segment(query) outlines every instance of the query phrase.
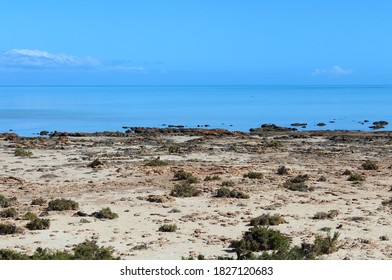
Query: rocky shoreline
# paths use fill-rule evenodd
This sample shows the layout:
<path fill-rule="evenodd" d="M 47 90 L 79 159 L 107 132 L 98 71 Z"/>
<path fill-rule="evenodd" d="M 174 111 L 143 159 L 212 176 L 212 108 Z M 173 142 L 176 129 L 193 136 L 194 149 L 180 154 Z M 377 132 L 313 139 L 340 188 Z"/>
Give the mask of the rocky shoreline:
<path fill-rule="evenodd" d="M 221 256 L 236 257 L 230 242 L 239 239 L 250 227 L 250 220 L 264 214 L 279 214 L 286 222 L 272 227 L 289 237 L 293 244 L 311 243 L 318 234 L 325 235 L 326 229 L 340 234 L 339 251 L 322 255 L 322 259 L 392 259 L 391 170 L 392 133 L 387 131 L 372 132 L 344 131 L 297 131 L 272 125 L 266 125 L 246 133 L 217 129 L 175 127 L 165 128 L 127 128 L 126 132 L 71 133 L 55 132 L 35 137 L 22 137 L 12 133 L 0 133 L 0 160 L 3 167 L 0 173 L 0 194 L 13 203 L 0 208 L 0 212 L 13 208 L 17 214 L 0 218 L 0 224 L 14 225 L 18 229 L 15 233 L 0 235 L 1 249 L 13 249 L 30 254 L 38 247 L 71 250 L 73 246 L 86 240 L 94 240 L 100 245 L 113 247 L 116 255 L 124 259 L 178 259 L 201 254 L 207 258 L 215 258 Z M 25 216 L 27 211 L 50 221 L 50 228 L 29 230 Z M 47 203 L 57 199 L 69 199 L 78 203 L 78 209 L 57 211 L 50 209 Z M 181 185 L 190 185 L 197 196 L 187 197 L 177 196 Z M 117 214 L 116 218 L 96 218 L 116 216 L 95 214 L 107 208 Z M 160 231 L 162 225 L 176 225 L 163 227 L 175 230 L 171 232 Z M 44 201 L 40 206 L 31 202 L 40 197 Z M 368 162 L 374 163 L 373 169 L 364 168 Z M 190 174 L 184 182 L 180 174 Z M 351 181 L 356 175 L 364 180 Z M 303 185 L 294 181 L 304 179 Z"/>

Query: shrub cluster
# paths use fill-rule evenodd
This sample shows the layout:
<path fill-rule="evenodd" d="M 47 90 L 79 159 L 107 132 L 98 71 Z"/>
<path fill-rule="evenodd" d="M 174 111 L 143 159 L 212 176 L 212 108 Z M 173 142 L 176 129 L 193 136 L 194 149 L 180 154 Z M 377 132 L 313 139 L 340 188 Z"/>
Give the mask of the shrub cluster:
<path fill-rule="evenodd" d="M 220 176 L 216 175 L 212 176 L 206 176 L 204 180 L 205 181 L 210 181 L 221 180 Z"/>
<path fill-rule="evenodd" d="M 350 175 L 347 180 L 349 181 L 356 182 L 360 182 L 365 181 L 365 177 L 363 175 L 356 173 L 354 173 Z"/>
<path fill-rule="evenodd" d="M 306 173 L 305 175 L 298 175 L 287 180 L 286 181 L 283 185 L 283 187 L 293 191 L 299 191 L 303 192 L 314 191 L 314 187 L 306 185 L 305 182 L 306 181 L 310 178 L 309 177 Z"/>
<path fill-rule="evenodd" d="M 94 216 L 95 218 L 102 219 L 115 219 L 119 217 L 118 214 L 115 213 L 111 211 L 112 210 L 108 207 L 106 208 L 104 208 L 97 212 L 95 212 L 91 215 Z"/>
<path fill-rule="evenodd" d="M 17 225 L 11 224 L 0 224 L 0 235 L 3 235 L 14 234 L 18 232 L 18 230 L 16 226 Z"/>
<path fill-rule="evenodd" d="M 234 187 L 235 185 L 236 184 L 232 181 L 226 181 L 222 182 L 221 186 L 226 187 Z"/>
<path fill-rule="evenodd" d="M 99 247 L 96 243 L 96 241 L 92 241 L 86 240 L 86 241 L 77 245 L 73 248 L 72 253 L 64 251 L 55 250 L 55 251 L 47 249 L 37 248 L 33 255 L 28 255 L 11 250 L 4 249 L 0 249 L 0 260 L 118 260 L 119 258 L 113 256 L 114 251 L 112 247 Z"/>
<path fill-rule="evenodd" d="M 158 158 L 155 159 L 150 161 L 145 165 L 150 166 L 156 167 L 159 166 L 167 166 L 168 164 L 168 162 L 161 160 Z"/>
<path fill-rule="evenodd" d="M 180 184 L 175 186 L 172 190 L 170 194 L 171 196 L 178 197 L 193 197 L 201 195 L 202 191 L 198 189 L 188 182 L 184 182 Z"/>
<path fill-rule="evenodd" d="M 15 156 L 28 157 L 32 156 L 33 154 L 32 152 L 21 148 L 17 148 L 16 150 L 15 148 L 14 154 Z"/>
<path fill-rule="evenodd" d="M 158 230 L 161 232 L 175 232 L 177 229 L 177 225 L 175 224 L 163 224 L 165 225 L 161 225 Z"/>
<path fill-rule="evenodd" d="M 191 184 L 196 183 L 198 182 L 198 178 L 196 177 L 191 173 L 183 171 L 179 171 L 174 174 L 174 178 L 178 180 L 186 181 Z"/>
<path fill-rule="evenodd" d="M 9 198 L 8 198 L 0 194 L 0 207 L 6 208 L 15 204 L 17 199 L 15 198 L 17 197 Z"/>
<path fill-rule="evenodd" d="M 370 160 L 366 160 L 362 165 L 362 168 L 366 170 L 377 170 L 378 168 L 378 164 L 377 166 L 376 162 Z"/>
<path fill-rule="evenodd" d="M 281 224 L 286 223 L 286 222 L 281 215 L 277 214 L 272 215 L 268 214 L 263 214 L 255 218 L 251 219 L 250 224 L 252 226 L 273 226 Z"/>
<path fill-rule="evenodd" d="M 47 219 L 36 218 L 31 220 L 30 221 L 26 226 L 28 229 L 33 230 L 40 230 L 49 229 L 50 225 L 50 221 L 51 220 Z"/>
<path fill-rule="evenodd" d="M 338 216 L 339 212 L 338 210 L 331 210 L 327 212 L 317 212 L 313 217 L 313 219 L 332 219 Z"/>
<path fill-rule="evenodd" d="M 51 211 L 56 211 L 73 210 L 77 210 L 79 206 L 77 202 L 71 200 L 65 199 L 61 198 L 63 199 L 56 199 L 49 202 L 48 206 L 48 210 Z"/>
<path fill-rule="evenodd" d="M 36 205 L 43 206 L 47 204 L 47 201 L 45 199 L 41 198 L 36 198 L 38 199 L 33 199 L 31 203 L 31 205 Z"/>
<path fill-rule="evenodd" d="M 261 179 L 263 178 L 263 174 L 259 172 L 249 172 L 243 175 L 244 178 L 255 179 Z"/>
<path fill-rule="evenodd" d="M 244 199 L 248 199 L 249 197 L 249 195 L 241 191 L 235 190 L 231 190 L 227 188 L 223 187 L 221 187 L 217 192 L 216 197 L 223 198 L 233 198 Z"/>
<path fill-rule="evenodd" d="M 18 212 L 13 208 L 8 208 L 10 209 L 6 209 L 0 212 L 0 218 L 17 218 L 18 216 Z"/>

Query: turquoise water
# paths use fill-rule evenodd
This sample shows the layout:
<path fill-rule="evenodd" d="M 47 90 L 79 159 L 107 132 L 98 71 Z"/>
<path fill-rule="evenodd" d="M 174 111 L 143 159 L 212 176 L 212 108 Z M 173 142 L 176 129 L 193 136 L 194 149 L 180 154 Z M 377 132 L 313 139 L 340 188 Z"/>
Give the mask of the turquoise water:
<path fill-rule="evenodd" d="M 13 131 L 21 135 L 30 136 L 43 130 L 54 131 L 84 132 L 107 131 L 124 131 L 123 126 L 165 127 L 165 125 L 182 125 L 189 127 L 208 125 L 212 128 L 247 131 L 264 123 L 272 123 L 288 127 L 293 122 L 308 123 L 306 130 L 325 129 L 371 130 L 367 127 L 374 121 L 384 120 L 392 122 L 392 86 L 225 86 L 130 86 L 128 87 L 0 87 L 0 132 Z M 315 125 L 320 122 L 327 123 L 323 128 Z M 361 124 L 361 122 L 368 119 L 370 123 Z"/>

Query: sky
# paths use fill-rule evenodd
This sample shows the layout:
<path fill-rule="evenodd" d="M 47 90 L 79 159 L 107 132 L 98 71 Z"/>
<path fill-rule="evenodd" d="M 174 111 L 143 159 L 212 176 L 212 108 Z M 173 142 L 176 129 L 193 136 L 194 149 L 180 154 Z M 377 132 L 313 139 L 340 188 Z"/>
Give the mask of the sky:
<path fill-rule="evenodd" d="M 62 1 L 42 0 L 0 0 L 0 85 L 234 85 L 353 85 L 392 84 L 392 1 L 388 0 L 295 0 L 122 0 L 66 0 Z"/>

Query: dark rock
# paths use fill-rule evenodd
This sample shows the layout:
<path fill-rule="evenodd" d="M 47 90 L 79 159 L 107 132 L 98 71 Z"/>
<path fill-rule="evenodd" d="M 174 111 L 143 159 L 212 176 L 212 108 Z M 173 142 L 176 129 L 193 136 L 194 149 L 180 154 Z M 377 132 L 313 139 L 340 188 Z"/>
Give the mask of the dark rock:
<path fill-rule="evenodd" d="M 93 168 L 94 168 L 106 165 L 101 161 L 102 160 L 96 159 L 87 166 Z"/>
<path fill-rule="evenodd" d="M 306 128 L 307 124 L 308 123 L 292 123 L 291 126 L 297 127 L 301 127 Z"/>
<path fill-rule="evenodd" d="M 297 129 L 295 128 L 290 128 L 278 126 L 274 124 L 264 124 L 260 126 L 262 127 L 260 128 L 252 128 L 250 129 L 250 133 L 254 133 L 271 132 L 284 132 L 297 131 Z"/>
<path fill-rule="evenodd" d="M 326 126 L 326 124 L 322 122 L 320 123 L 318 123 L 317 126 L 322 127 L 322 126 Z"/>
<path fill-rule="evenodd" d="M 44 130 L 40 132 L 39 135 L 44 136 L 48 135 L 49 133 L 49 131 Z"/>

